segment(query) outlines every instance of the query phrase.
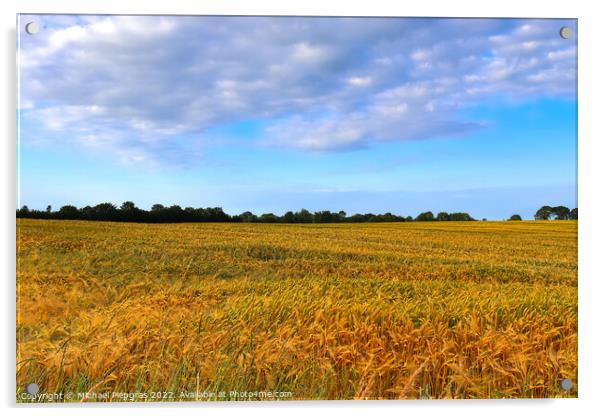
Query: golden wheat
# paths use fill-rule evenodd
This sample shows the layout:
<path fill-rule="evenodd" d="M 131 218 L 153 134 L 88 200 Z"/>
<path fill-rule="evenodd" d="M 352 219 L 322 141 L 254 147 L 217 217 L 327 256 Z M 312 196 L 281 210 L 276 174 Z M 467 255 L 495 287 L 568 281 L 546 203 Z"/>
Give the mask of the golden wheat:
<path fill-rule="evenodd" d="M 577 391 L 577 225 L 575 221 L 519 222 L 333 224 L 137 224 L 19 219 L 17 223 L 17 398 L 27 383 L 36 382 L 44 392 L 172 392 L 174 400 L 184 400 L 180 392 L 261 391 L 291 391 L 293 399 L 576 397 Z M 570 377 L 575 385 L 568 393 L 559 388 L 559 380 Z M 166 397 L 149 397 L 144 400 L 160 400 Z"/>

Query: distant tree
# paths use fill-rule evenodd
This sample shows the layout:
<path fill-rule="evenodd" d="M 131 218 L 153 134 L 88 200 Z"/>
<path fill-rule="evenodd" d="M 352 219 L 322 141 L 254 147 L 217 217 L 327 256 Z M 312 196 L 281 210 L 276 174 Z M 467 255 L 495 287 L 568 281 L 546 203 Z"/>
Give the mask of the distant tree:
<path fill-rule="evenodd" d="M 333 222 L 333 215 L 330 211 L 326 210 L 327 211 L 319 211 L 314 213 L 313 218 L 313 222 L 318 223 L 328 223 Z"/>
<path fill-rule="evenodd" d="M 30 211 L 27 205 L 23 205 L 20 209 L 18 209 L 16 213 L 16 217 L 21 218 L 26 218 L 30 216 Z"/>
<path fill-rule="evenodd" d="M 292 211 L 288 211 L 284 214 L 283 218 L 284 222 L 289 223 L 294 223 L 295 221 L 295 215 Z"/>
<path fill-rule="evenodd" d="M 522 217 L 519 215 L 517 214 L 512 215 L 509 219 L 511 221 L 522 221 Z"/>
<path fill-rule="evenodd" d="M 449 221 L 450 217 L 450 215 L 446 212 L 439 212 L 436 217 L 436 220 L 439 221 Z"/>
<path fill-rule="evenodd" d="M 113 221 L 118 219 L 118 211 L 115 205 L 108 203 L 102 203 L 97 205 L 92 208 L 93 212 L 92 211 L 93 218 L 91 219 L 100 220 Z"/>
<path fill-rule="evenodd" d="M 449 220 L 452 221 L 475 221 L 468 213 L 458 212 L 454 213 L 450 213 L 449 216 Z"/>
<path fill-rule="evenodd" d="M 359 214 L 355 214 L 350 217 L 349 217 L 346 219 L 350 222 L 363 222 L 367 221 L 366 216 L 358 213 Z"/>
<path fill-rule="evenodd" d="M 534 216 L 535 220 L 549 220 L 552 214 L 552 207 L 548 206 L 542 206 L 535 214 Z"/>
<path fill-rule="evenodd" d="M 309 211 L 305 209 L 301 209 L 299 212 L 295 213 L 296 222 L 305 223 L 309 223 L 313 222 L 313 216 Z"/>
<path fill-rule="evenodd" d="M 72 205 L 65 205 L 60 208 L 57 214 L 57 218 L 64 219 L 75 219 L 79 218 L 80 211 L 74 206 Z"/>
<path fill-rule="evenodd" d="M 573 208 L 570 212 L 569 219 L 573 220 L 577 220 L 578 218 L 578 208 Z"/>
<path fill-rule="evenodd" d="M 263 214 L 259 217 L 259 221 L 265 223 L 274 223 L 279 222 L 279 217 L 272 213 L 265 213 L 267 214 Z"/>
<path fill-rule="evenodd" d="M 255 222 L 258 220 L 256 215 L 249 211 L 246 211 L 241 214 L 240 215 L 241 220 L 246 223 Z"/>
<path fill-rule="evenodd" d="M 340 216 L 341 215 L 337 212 L 332 212 L 331 215 L 331 222 L 336 223 L 340 223 L 338 222 L 344 221 L 345 218 Z"/>
<path fill-rule="evenodd" d="M 368 222 L 376 222 L 378 221 L 378 217 L 372 213 L 371 213 L 364 214 L 364 220 Z"/>
<path fill-rule="evenodd" d="M 411 216 L 405 217 L 388 212 L 381 214 L 366 213 L 362 215 L 358 213 L 348 217 L 346 211 L 333 212 L 326 210 L 312 213 L 305 209 L 296 212 L 288 211 L 281 217 L 273 213 L 269 213 L 258 216 L 249 211 L 232 217 L 223 211 L 222 207 L 213 207 L 201 208 L 187 207 L 183 209 L 178 205 L 174 205 L 167 207 L 161 204 L 154 204 L 149 211 L 137 207 L 133 201 L 125 201 L 119 207 L 109 202 L 102 203 L 95 206 L 86 206 L 80 209 L 72 205 L 66 205 L 54 212 L 49 204 L 45 211 L 39 210 L 30 210 L 26 205 L 15 211 L 18 218 L 37 218 L 78 219 L 104 221 L 156 222 L 262 222 L 313 223 L 364 222 L 393 222 L 414 221 Z M 453 213 L 449 214 L 442 212 L 437 215 L 438 220 L 466 221 L 473 220 L 468 213 Z M 416 221 L 435 221 L 432 211 L 422 213 L 416 217 Z M 557 210 L 562 217 L 563 212 Z"/>
<path fill-rule="evenodd" d="M 183 209 L 178 205 L 173 205 L 165 209 L 165 212 L 166 220 L 170 222 L 183 222 L 185 219 L 185 213 Z"/>
<path fill-rule="evenodd" d="M 130 201 L 126 201 L 122 203 L 119 210 L 121 214 L 120 216 L 123 220 L 128 221 L 142 221 L 144 216 L 142 210 L 141 210 L 135 206 L 134 202 Z"/>
<path fill-rule="evenodd" d="M 376 216 L 378 221 L 387 222 L 392 222 L 401 221 L 404 219 L 399 217 L 389 212 L 386 213 L 381 215 Z"/>
<path fill-rule="evenodd" d="M 482 221 L 485 222 L 487 221 L 487 218 L 482 218 Z"/>
<path fill-rule="evenodd" d="M 80 209 L 80 214 L 82 219 L 91 220 L 95 219 L 94 218 L 94 209 L 90 206 L 88 205 Z"/>
<path fill-rule="evenodd" d="M 196 209 L 192 207 L 185 207 L 184 210 L 184 215 L 186 219 L 186 221 L 191 222 L 196 222 L 197 220 Z"/>
<path fill-rule="evenodd" d="M 427 212 L 420 213 L 415 219 L 415 221 L 433 221 L 435 218 L 432 212 L 431 211 L 427 211 Z"/>
<path fill-rule="evenodd" d="M 564 206 L 556 206 L 551 209 L 551 212 L 553 216 L 554 214 L 556 220 L 568 220 L 570 215 L 570 209 Z"/>
<path fill-rule="evenodd" d="M 210 208 L 206 208 L 205 210 L 208 220 L 212 222 L 227 222 L 231 220 L 231 217 L 227 214 L 225 213 L 221 207 L 212 207 Z"/>
<path fill-rule="evenodd" d="M 127 201 L 123 202 L 120 208 L 123 211 L 132 211 L 136 209 L 135 203 L 131 201 Z"/>
<path fill-rule="evenodd" d="M 167 210 L 165 206 L 161 204 L 156 204 L 152 205 L 151 210 L 149 214 L 150 221 L 155 222 L 161 222 L 168 221 Z"/>

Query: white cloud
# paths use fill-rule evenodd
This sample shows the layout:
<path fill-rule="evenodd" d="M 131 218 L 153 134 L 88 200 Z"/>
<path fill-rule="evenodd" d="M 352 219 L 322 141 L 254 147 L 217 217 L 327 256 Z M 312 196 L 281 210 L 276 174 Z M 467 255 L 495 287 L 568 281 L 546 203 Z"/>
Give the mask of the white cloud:
<path fill-rule="evenodd" d="M 372 78 L 368 76 L 364 77 L 352 77 L 347 79 L 347 82 L 351 85 L 359 87 L 363 87 L 372 84 Z"/>
<path fill-rule="evenodd" d="M 293 46 L 292 55 L 292 59 L 302 63 L 315 64 L 326 61 L 329 57 L 328 49 L 323 46 L 319 46 L 311 45 L 305 42 L 301 42 Z"/>
<path fill-rule="evenodd" d="M 93 16 L 77 17 L 47 15 L 40 18 L 44 29 L 39 36 L 22 38 L 20 60 L 23 121 L 39 124 L 40 129 L 60 130 L 80 144 L 109 152 L 121 160 L 157 163 L 185 160 L 197 154 L 211 128 L 244 120 L 263 119 L 269 123 L 260 143 L 309 150 L 329 151 L 358 148 L 389 141 L 425 139 L 468 131 L 482 125 L 483 120 L 459 120 L 457 110 L 492 95 L 521 100 L 544 96 L 573 96 L 577 41 L 558 37 L 559 26 L 575 26 L 573 21 L 541 20 L 471 20 L 469 25 L 459 19 L 340 19 L 212 17 Z"/>
<path fill-rule="evenodd" d="M 563 49 L 555 51 L 551 51 L 547 53 L 547 58 L 553 61 L 563 60 L 567 59 L 572 60 L 575 58 L 575 52 L 574 48 L 565 48 L 567 49 Z"/>
<path fill-rule="evenodd" d="M 411 53 L 411 58 L 416 61 L 423 61 L 429 58 L 431 55 L 428 50 L 420 49 Z"/>

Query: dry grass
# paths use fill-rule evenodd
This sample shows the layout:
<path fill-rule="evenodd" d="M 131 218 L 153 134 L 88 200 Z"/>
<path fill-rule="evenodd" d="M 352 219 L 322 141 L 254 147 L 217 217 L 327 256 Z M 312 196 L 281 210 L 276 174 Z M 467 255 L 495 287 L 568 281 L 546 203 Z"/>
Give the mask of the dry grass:
<path fill-rule="evenodd" d="M 576 221 L 303 225 L 267 224 L 138 224 L 32 220 L 18 220 L 17 394 L 26 383 L 37 382 L 43 392 L 139 392 L 168 391 L 173 393 L 219 391 L 291 391 L 294 399 L 573 397 L 577 395 L 577 227 Z M 561 391 L 558 380 L 571 377 L 575 387 L 569 392 Z"/>

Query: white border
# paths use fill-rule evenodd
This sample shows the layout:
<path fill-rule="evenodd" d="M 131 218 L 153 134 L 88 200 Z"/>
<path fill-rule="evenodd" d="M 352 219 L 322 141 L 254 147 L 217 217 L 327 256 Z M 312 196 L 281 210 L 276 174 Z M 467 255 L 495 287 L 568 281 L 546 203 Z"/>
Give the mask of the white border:
<path fill-rule="evenodd" d="M 167 412 L 187 414 L 233 414 L 237 413 L 269 415 L 343 412 L 364 415 L 368 411 L 390 414 L 482 414 L 486 412 L 490 415 L 533 412 L 549 415 L 590 414 L 600 405 L 598 398 L 602 392 L 600 357 L 602 329 L 598 321 L 602 313 L 599 300 L 602 277 L 596 260 L 602 248 L 602 229 L 598 211 L 601 207 L 600 184 L 598 179 L 602 179 L 600 143 L 602 136 L 600 129 L 601 66 L 602 16 L 595 8 L 595 2 L 506 0 L 494 2 L 463 0 L 424 0 L 401 3 L 389 0 L 305 0 L 301 1 L 265 0 L 223 0 L 219 1 L 147 0 L 143 2 L 118 0 L 89 1 L 59 0 L 3 0 L 0 4 L 2 31 L 2 108 L 0 125 L 3 129 L 1 159 L 4 199 L 0 205 L 2 238 L 0 252 L 3 269 L 2 314 L 0 392 L 5 413 L 30 412 L 36 409 L 14 405 L 15 319 L 15 249 L 16 139 L 15 107 L 16 85 L 15 54 L 15 25 L 17 13 L 92 13 L 115 14 L 212 14 L 392 16 L 477 17 L 558 17 L 579 19 L 579 207 L 580 215 L 579 240 L 579 399 L 553 400 L 491 400 L 415 402 L 338 402 L 195 404 L 163 407 L 153 406 L 129 406 L 127 412 L 133 415 L 163 415 Z M 81 414 L 81 406 L 65 405 L 61 407 L 48 406 L 37 409 L 47 415 Z M 106 414 L 107 406 L 89 405 L 84 408 L 87 415 Z M 125 411 L 122 405 L 108 407 L 119 412 Z"/>

